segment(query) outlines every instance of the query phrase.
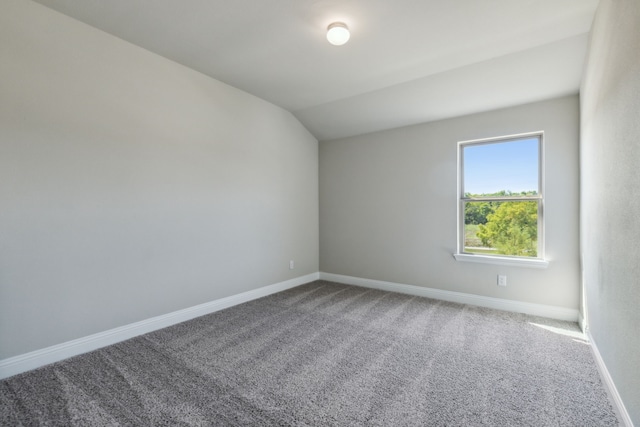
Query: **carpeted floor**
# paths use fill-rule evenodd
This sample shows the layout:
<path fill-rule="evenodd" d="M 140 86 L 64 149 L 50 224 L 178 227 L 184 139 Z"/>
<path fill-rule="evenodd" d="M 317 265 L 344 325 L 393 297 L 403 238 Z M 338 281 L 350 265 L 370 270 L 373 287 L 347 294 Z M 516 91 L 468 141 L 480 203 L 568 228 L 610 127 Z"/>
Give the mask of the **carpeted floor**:
<path fill-rule="evenodd" d="M 318 281 L 149 334 L 8 379 L 0 382 L 0 423 L 4 425 L 57 425 L 64 426 L 121 425 L 134 426 L 181 425 L 259 426 L 263 425 L 338 426 L 603 426 L 619 425 L 588 347 L 575 324 L 327 282 Z"/>

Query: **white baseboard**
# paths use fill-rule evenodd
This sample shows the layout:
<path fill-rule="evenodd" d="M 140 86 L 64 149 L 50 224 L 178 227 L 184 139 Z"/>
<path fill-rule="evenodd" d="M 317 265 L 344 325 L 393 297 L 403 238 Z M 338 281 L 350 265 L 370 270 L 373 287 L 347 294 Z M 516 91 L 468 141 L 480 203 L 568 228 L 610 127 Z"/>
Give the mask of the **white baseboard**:
<path fill-rule="evenodd" d="M 587 327 L 583 313 L 579 312 L 578 323 L 580 328 L 582 332 L 586 334 L 587 332 Z"/>
<path fill-rule="evenodd" d="M 529 303 L 463 293 L 390 282 L 320 272 L 320 279 L 334 282 L 414 295 L 429 298 L 508 311 L 528 314 L 567 321 L 577 322 L 579 313 L 577 309 L 572 309 L 561 307 Z"/>
<path fill-rule="evenodd" d="M 205 303 L 102 332 L 49 347 L 9 358 L 0 361 L 0 380 L 14 375 L 110 345 L 147 333 L 240 304 L 292 288 L 319 279 L 319 272 L 307 275 L 285 281 L 235 295 Z"/>
<path fill-rule="evenodd" d="M 615 405 L 619 415 L 622 419 L 622 424 L 627 427 L 633 427 L 633 423 L 619 394 L 604 362 L 597 346 L 588 328 L 586 333 L 599 371 L 603 380 L 604 384 L 608 391 Z"/>

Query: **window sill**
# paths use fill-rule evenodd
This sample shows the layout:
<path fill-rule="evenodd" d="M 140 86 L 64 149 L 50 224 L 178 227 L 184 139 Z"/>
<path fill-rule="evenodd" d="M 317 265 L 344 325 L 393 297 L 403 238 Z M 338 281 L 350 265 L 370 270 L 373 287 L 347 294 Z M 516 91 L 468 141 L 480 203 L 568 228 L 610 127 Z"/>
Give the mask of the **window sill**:
<path fill-rule="evenodd" d="M 453 255 L 457 261 L 503 265 L 532 268 L 545 269 L 549 266 L 549 261 L 541 259 L 514 258 L 508 257 L 490 256 L 471 254 L 460 254 L 458 253 Z"/>

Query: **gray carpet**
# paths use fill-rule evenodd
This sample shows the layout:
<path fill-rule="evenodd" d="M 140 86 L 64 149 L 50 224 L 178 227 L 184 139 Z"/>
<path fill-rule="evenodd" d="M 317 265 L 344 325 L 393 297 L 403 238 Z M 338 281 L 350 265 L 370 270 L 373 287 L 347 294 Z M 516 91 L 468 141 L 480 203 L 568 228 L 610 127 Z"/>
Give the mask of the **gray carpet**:
<path fill-rule="evenodd" d="M 0 422 L 4 425 L 50 425 L 71 426 L 112 425 L 145 426 L 172 425 L 269 426 L 273 425 L 346 426 L 610 426 L 619 424 L 598 374 L 589 346 L 581 339 L 557 332 L 580 333 L 576 324 L 319 281 L 209 315 L 30 372 L 0 381 Z"/>

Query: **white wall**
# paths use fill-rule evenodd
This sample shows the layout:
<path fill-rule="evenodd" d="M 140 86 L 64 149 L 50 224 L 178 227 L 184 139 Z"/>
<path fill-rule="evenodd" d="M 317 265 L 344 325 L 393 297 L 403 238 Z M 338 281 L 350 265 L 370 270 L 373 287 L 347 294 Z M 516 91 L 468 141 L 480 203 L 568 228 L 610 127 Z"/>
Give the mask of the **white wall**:
<path fill-rule="evenodd" d="M 3 0 L 0 23 L 0 360 L 130 323 L 318 271 L 318 170 L 317 142 L 291 114 L 275 106 L 34 3 L 23 0 Z M 288 270 L 289 259 L 296 260 L 296 270 Z"/>
<path fill-rule="evenodd" d="M 640 425 L 640 315 L 640 56 L 640 3 L 636 0 L 603 0 L 598 8 L 593 26 L 586 68 L 581 89 L 581 230 L 583 269 L 589 329 L 628 412 L 635 425 Z"/>
<path fill-rule="evenodd" d="M 406 284 L 525 302 L 577 309 L 579 300 L 578 177 L 578 96 L 570 96 L 543 102 L 338 140 L 320 142 L 320 268 L 323 272 Z M 452 255 L 456 250 L 457 162 L 457 141 L 514 134 L 545 130 L 546 204 L 546 258 L 551 262 L 547 270 L 489 265 L 455 261 Z M 507 288 L 496 287 L 497 274 L 507 274 Z"/>

